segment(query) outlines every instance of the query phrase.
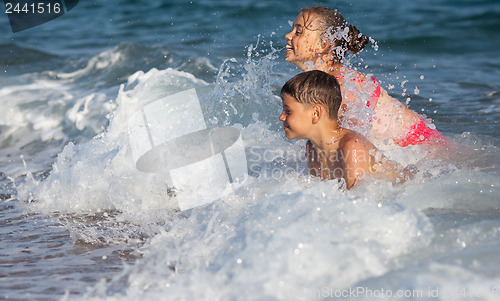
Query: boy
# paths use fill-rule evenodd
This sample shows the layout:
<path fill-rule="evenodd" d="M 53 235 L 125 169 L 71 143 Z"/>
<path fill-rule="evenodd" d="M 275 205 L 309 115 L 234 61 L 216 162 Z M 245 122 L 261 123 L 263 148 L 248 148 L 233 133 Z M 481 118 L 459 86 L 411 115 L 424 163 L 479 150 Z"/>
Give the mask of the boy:
<path fill-rule="evenodd" d="M 322 71 L 314 70 L 299 74 L 291 79 L 282 87 L 281 94 L 283 109 L 279 119 L 283 124 L 286 137 L 290 139 L 308 139 L 306 153 L 310 174 L 326 179 L 344 179 L 348 190 L 366 174 L 372 174 L 376 176 L 383 175 L 398 182 L 403 180 L 409 175 L 408 171 L 398 167 L 382 155 L 378 149 L 363 136 L 353 131 L 340 127 L 337 122 L 337 116 L 342 100 L 340 87 L 335 77 Z"/>

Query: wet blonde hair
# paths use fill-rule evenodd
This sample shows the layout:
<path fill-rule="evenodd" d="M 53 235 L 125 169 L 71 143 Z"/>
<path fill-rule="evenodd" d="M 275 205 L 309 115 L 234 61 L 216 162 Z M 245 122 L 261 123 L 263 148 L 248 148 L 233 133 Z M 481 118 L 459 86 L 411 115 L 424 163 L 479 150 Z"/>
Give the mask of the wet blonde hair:
<path fill-rule="evenodd" d="M 337 59 L 344 59 L 346 51 L 350 51 L 354 54 L 359 52 L 369 43 L 369 38 L 365 35 L 361 34 L 359 30 L 353 25 L 349 25 L 342 15 L 340 15 L 337 11 L 321 6 L 315 6 L 300 10 L 303 16 L 310 15 L 305 21 L 304 19 L 306 28 L 312 21 L 306 20 L 312 15 L 316 15 L 322 18 L 322 28 L 320 28 L 322 38 L 328 39 L 332 42 L 332 46 L 339 47 L 336 52 Z"/>

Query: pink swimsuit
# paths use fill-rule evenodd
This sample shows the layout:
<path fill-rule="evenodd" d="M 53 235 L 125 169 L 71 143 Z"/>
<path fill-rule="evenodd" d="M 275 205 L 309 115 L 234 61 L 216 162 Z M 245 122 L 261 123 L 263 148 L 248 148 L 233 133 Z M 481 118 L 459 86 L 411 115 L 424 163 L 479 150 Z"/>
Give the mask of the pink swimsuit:
<path fill-rule="evenodd" d="M 436 145 L 443 145 L 446 143 L 446 139 L 440 132 L 435 129 L 428 128 L 424 119 L 420 117 L 420 122 L 413 125 L 402 140 L 397 143 L 399 146 L 404 147 L 411 145 L 417 145 L 426 143 Z M 374 110 L 381 94 L 381 89 L 380 84 L 378 80 L 374 78 L 370 78 L 376 86 L 369 100 L 367 101 L 366 105 Z M 365 80 L 361 79 L 352 79 L 361 83 L 365 82 Z M 341 76 L 336 79 L 343 78 L 343 76 Z"/>
<path fill-rule="evenodd" d="M 415 145 L 427 143 L 433 145 L 442 145 L 446 144 L 446 139 L 440 132 L 435 129 L 428 128 L 424 119 L 420 117 L 420 122 L 413 125 L 402 140 L 398 142 L 398 146 L 405 147 L 411 145 Z"/>

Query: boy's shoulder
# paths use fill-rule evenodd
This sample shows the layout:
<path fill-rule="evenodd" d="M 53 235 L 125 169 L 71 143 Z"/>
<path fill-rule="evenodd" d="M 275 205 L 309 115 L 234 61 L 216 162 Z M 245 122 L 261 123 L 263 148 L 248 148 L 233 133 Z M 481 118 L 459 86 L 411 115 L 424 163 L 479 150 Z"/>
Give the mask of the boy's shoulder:
<path fill-rule="evenodd" d="M 344 135 L 339 143 L 338 150 L 342 152 L 346 158 L 349 157 L 353 159 L 359 157 L 368 158 L 376 148 L 367 138 L 362 135 L 354 131 L 350 131 Z"/>
<path fill-rule="evenodd" d="M 367 138 L 360 134 L 356 132 L 351 130 L 347 130 L 347 131 L 342 137 L 339 143 L 339 147 L 350 147 L 348 148 L 357 147 L 370 147 L 373 145 L 372 144 Z"/>

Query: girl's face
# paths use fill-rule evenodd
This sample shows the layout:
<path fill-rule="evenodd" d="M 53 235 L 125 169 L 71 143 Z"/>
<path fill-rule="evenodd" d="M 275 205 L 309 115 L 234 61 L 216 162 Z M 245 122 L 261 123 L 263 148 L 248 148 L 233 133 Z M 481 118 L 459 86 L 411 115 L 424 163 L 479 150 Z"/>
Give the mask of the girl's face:
<path fill-rule="evenodd" d="M 321 32 L 322 34 L 321 18 L 314 14 L 308 13 L 300 13 L 293 24 L 292 31 L 285 35 L 286 41 L 286 51 L 285 60 L 294 64 L 303 71 L 310 70 L 314 65 L 320 54 Z"/>
<path fill-rule="evenodd" d="M 278 119 L 283 122 L 283 126 L 285 134 L 288 139 L 309 139 L 312 128 L 313 122 L 312 124 L 313 109 L 303 104 L 298 102 L 295 98 L 285 92 L 282 96 L 282 100 L 283 110 Z"/>

